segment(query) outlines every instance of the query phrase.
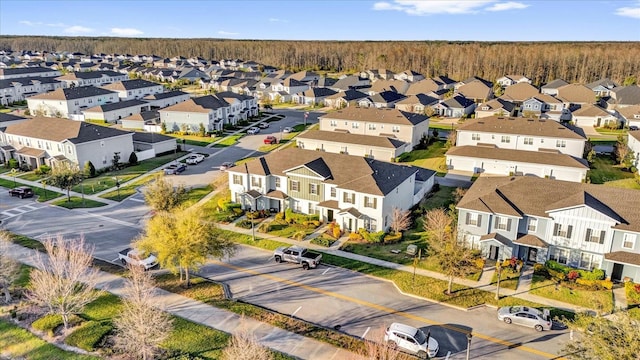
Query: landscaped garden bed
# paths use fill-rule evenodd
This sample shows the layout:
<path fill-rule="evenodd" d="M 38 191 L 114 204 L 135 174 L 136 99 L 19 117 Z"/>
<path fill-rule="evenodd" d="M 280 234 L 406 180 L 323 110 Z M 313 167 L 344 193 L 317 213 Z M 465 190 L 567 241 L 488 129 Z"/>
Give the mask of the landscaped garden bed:
<path fill-rule="evenodd" d="M 624 284 L 625 288 L 626 300 L 627 300 L 628 310 L 631 316 L 636 319 L 640 320 L 640 283 L 634 283 L 629 281 Z"/>

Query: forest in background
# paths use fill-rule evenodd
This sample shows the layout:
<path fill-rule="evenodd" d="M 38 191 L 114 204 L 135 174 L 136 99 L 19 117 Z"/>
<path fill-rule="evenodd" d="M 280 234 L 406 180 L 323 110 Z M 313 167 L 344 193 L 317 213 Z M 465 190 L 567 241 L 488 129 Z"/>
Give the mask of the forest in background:
<path fill-rule="evenodd" d="M 428 77 L 446 75 L 455 80 L 462 80 L 474 75 L 493 81 L 506 74 L 521 74 L 531 78 L 536 86 L 560 77 L 569 82 L 586 83 L 608 77 L 620 84 L 628 77 L 640 78 L 640 42 L 457 42 L 435 41 L 308 41 L 264 40 L 188 39 L 90 37 L 0 36 L 0 49 L 79 52 L 87 54 L 105 53 L 157 55 L 163 57 L 183 56 L 187 57 L 198 56 L 208 60 L 235 59 L 249 60 L 293 71 L 308 70 L 342 73 L 354 73 L 362 70 L 383 68 L 396 72 L 414 70 Z"/>

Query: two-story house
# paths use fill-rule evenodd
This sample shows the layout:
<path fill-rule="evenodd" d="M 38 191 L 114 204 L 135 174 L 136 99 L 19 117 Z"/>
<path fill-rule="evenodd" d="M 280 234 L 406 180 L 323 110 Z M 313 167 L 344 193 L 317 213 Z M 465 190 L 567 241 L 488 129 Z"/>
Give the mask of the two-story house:
<path fill-rule="evenodd" d="M 513 256 L 531 263 L 553 260 L 569 266 L 586 269 L 601 268 L 614 282 L 627 278 L 637 281 L 640 277 L 640 216 L 637 211 L 637 206 L 640 202 L 640 191 L 589 184 L 583 184 L 531 177 L 480 177 L 472 186 L 458 204 L 458 227 L 460 236 L 473 246 L 481 249 L 485 257 L 498 260 L 507 259 Z"/>
<path fill-rule="evenodd" d="M 532 81 L 528 78 L 522 75 L 506 75 L 504 76 L 499 78 L 495 81 L 502 87 L 505 88 L 518 83 L 526 83 L 531 84 Z"/>
<path fill-rule="evenodd" d="M 15 78 L 4 80 L 0 80 L 0 105 L 7 105 L 18 101 L 22 101 L 26 99 L 26 97 L 55 90 L 64 87 L 62 83 L 53 77 L 24 77 L 20 78 Z"/>
<path fill-rule="evenodd" d="M 363 157 L 293 148 L 288 148 L 281 151 L 270 153 L 248 162 L 245 166 L 239 166 L 227 169 L 232 200 L 241 204 L 246 209 L 273 209 L 279 211 L 284 211 L 289 208 L 297 212 L 307 214 L 318 214 L 322 221 L 338 223 L 343 230 L 356 231 L 361 228 L 371 231 L 387 230 L 391 221 L 390 217 L 394 208 L 405 210 L 417 203 L 433 186 L 435 172 L 425 169 L 385 162 Z"/>
<path fill-rule="evenodd" d="M 83 71 L 79 72 L 73 72 L 57 77 L 56 79 L 66 84 L 65 87 L 102 86 L 107 84 L 126 80 L 129 78 L 128 74 L 112 71 Z"/>
<path fill-rule="evenodd" d="M 182 91 L 170 91 L 168 92 L 159 93 L 155 94 L 146 96 L 142 99 L 151 105 L 151 109 L 163 108 L 183 102 L 189 100 L 190 94 Z"/>
<path fill-rule="evenodd" d="M 350 106 L 357 106 L 357 102 L 362 99 L 368 97 L 368 94 L 362 92 L 354 89 L 342 91 L 333 95 L 326 97 L 324 101 L 325 106 L 331 107 L 335 109 L 339 109 L 344 108 Z"/>
<path fill-rule="evenodd" d="M 475 119 L 494 116 L 514 116 L 516 111 L 516 105 L 512 102 L 501 98 L 497 98 L 478 105 L 475 110 Z"/>
<path fill-rule="evenodd" d="M 119 100 L 117 93 L 97 87 L 91 86 L 81 86 L 83 87 L 63 88 L 59 88 L 53 91 L 46 93 L 38 94 L 27 98 L 27 103 L 30 113 L 34 115 L 52 117 L 73 118 L 75 114 L 81 116 L 83 110 L 96 106 L 118 102 Z"/>
<path fill-rule="evenodd" d="M 301 134 L 296 137 L 296 143 L 298 148 L 311 150 L 322 151 L 366 157 L 384 161 L 395 161 L 402 153 L 411 151 L 409 144 L 396 139 L 382 136 L 355 134 L 343 132 L 315 130 Z"/>
<path fill-rule="evenodd" d="M 539 94 L 527 99 L 522 103 L 521 110 L 521 115 L 525 117 L 536 117 L 542 119 L 550 119 L 558 122 L 572 119 L 571 118 L 571 112 L 565 107 L 563 102 L 550 95 L 542 94 Z"/>
<path fill-rule="evenodd" d="M 0 80 L 13 79 L 27 77 L 53 77 L 61 75 L 60 71 L 54 69 L 43 67 L 29 67 L 19 68 L 0 68 Z"/>
<path fill-rule="evenodd" d="M 469 121 L 459 127 L 456 136 L 456 146 L 447 151 L 446 160 L 448 169 L 475 174 L 480 173 L 495 175 L 531 175 L 577 182 L 585 180 L 588 165 L 582 159 L 586 138 L 555 122 L 541 119 L 507 118 L 494 116 Z"/>
<path fill-rule="evenodd" d="M 138 100 L 143 98 L 146 96 L 161 93 L 164 91 L 163 85 L 149 81 L 140 79 L 135 79 L 131 80 L 124 80 L 102 86 L 102 88 L 112 91 L 117 92 L 121 101 L 128 100 Z"/>
<path fill-rule="evenodd" d="M 229 106 L 226 113 L 229 123 L 235 124 L 241 120 L 245 120 L 249 117 L 258 116 L 258 108 L 257 99 L 252 96 L 240 94 L 232 92 L 221 92 L 214 95 L 223 100 L 229 104 Z"/>
<path fill-rule="evenodd" d="M 229 111 L 230 105 L 222 98 L 212 95 L 207 95 L 202 97 L 192 98 L 188 100 L 159 110 L 161 122 L 165 124 L 167 130 L 172 131 L 177 131 L 183 129 L 190 131 L 198 131 L 201 124 L 208 130 L 213 131 L 222 130 L 225 123 L 230 123 L 229 116 Z"/>
<path fill-rule="evenodd" d="M 112 127 L 106 127 L 85 122 L 58 118 L 50 118 L 36 117 L 16 124 L 10 125 L 1 133 L 2 151 L 5 159 L 13 158 L 33 169 L 43 165 L 55 166 L 55 161 L 68 161 L 77 164 L 81 169 L 88 160 L 99 170 L 111 166 L 115 152 L 120 153 L 121 161 L 125 162 L 134 150 L 132 137 L 133 133 L 116 129 Z"/>
<path fill-rule="evenodd" d="M 428 136 L 429 132 L 429 124 L 428 117 L 424 115 L 402 111 L 395 109 L 362 108 L 356 107 L 349 107 L 344 109 L 329 113 L 319 118 L 320 130 L 346 132 L 355 134 L 381 136 L 393 138 L 410 144 L 411 149 L 418 144 L 423 136 Z"/>
<path fill-rule="evenodd" d="M 146 101 L 131 99 L 133 100 L 126 100 L 114 103 L 100 105 L 82 111 L 85 120 L 102 120 L 110 123 L 114 123 L 124 118 L 150 110 L 150 106 Z"/>

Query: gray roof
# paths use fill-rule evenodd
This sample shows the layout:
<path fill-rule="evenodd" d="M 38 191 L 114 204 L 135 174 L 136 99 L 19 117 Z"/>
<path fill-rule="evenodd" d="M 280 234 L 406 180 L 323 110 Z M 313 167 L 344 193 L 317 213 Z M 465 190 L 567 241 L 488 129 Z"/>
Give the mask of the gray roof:
<path fill-rule="evenodd" d="M 390 103 L 399 101 L 406 98 L 406 96 L 394 91 L 382 91 L 370 97 L 370 100 L 375 103 Z"/>
<path fill-rule="evenodd" d="M 106 112 L 131 107 L 144 105 L 148 105 L 148 103 L 144 101 L 138 100 L 125 100 L 127 101 L 122 101 L 114 103 L 101 105 L 97 106 L 84 110 L 88 112 Z"/>
<path fill-rule="evenodd" d="M 465 108 L 471 106 L 475 103 L 473 100 L 471 100 L 459 95 L 455 96 L 440 103 L 450 108 Z"/>
<path fill-rule="evenodd" d="M 617 87 L 611 90 L 615 93 L 615 99 L 617 104 L 624 105 L 635 105 L 640 104 L 640 86 L 636 85 L 630 85 L 632 86 L 621 87 Z"/>
<path fill-rule="evenodd" d="M 8 88 L 14 86 L 15 83 L 19 83 L 23 86 L 29 86 L 38 83 L 45 84 L 62 83 L 54 77 L 21 77 L 23 78 L 0 79 L 0 88 Z"/>
<path fill-rule="evenodd" d="M 0 75 L 14 75 L 31 74 L 35 74 L 47 72 L 50 72 L 57 71 L 49 68 L 37 67 L 28 67 L 26 68 L 10 68 L 0 69 Z"/>
<path fill-rule="evenodd" d="M 105 88 L 109 89 L 118 90 L 124 89 L 125 90 L 131 90 L 151 87 L 156 86 L 161 86 L 161 84 L 141 79 L 134 79 L 132 80 L 123 80 L 110 85 L 106 85 Z"/>
<path fill-rule="evenodd" d="M 556 79 L 546 84 L 541 87 L 543 89 L 556 89 L 563 86 L 568 85 L 568 82 L 565 81 L 561 79 Z"/>
<path fill-rule="evenodd" d="M 174 140 L 175 142 L 176 138 L 165 135 L 155 133 L 139 132 L 133 132 L 133 142 L 151 143 L 155 143 Z"/>
<path fill-rule="evenodd" d="M 93 86 L 78 86 L 80 87 L 68 88 L 60 88 L 50 92 L 36 95 L 30 98 L 37 99 L 64 100 L 71 100 L 102 95 L 117 94 L 117 93 L 108 90 Z"/>
<path fill-rule="evenodd" d="M 373 122 L 387 124 L 386 123 L 408 125 L 416 125 L 425 121 L 428 121 L 428 116 L 409 112 L 402 111 L 397 109 L 365 108 L 357 107 L 348 107 L 344 109 L 328 113 L 320 118 L 323 119 L 331 119 L 352 120 Z"/>
<path fill-rule="evenodd" d="M 572 131 L 572 130 L 552 120 L 534 119 L 491 116 L 481 118 L 468 120 L 463 124 L 458 127 L 458 131 L 474 131 L 490 133 L 511 134 L 539 136 L 558 138 L 587 140 L 585 137 Z"/>
<path fill-rule="evenodd" d="M 0 122 L 14 121 L 19 120 L 23 120 L 27 118 L 23 117 L 7 113 L 1 113 L 0 111 Z"/>
<path fill-rule="evenodd" d="M 448 156 L 457 156 L 471 158 L 477 158 L 499 160 L 537 164 L 542 164 L 566 167 L 582 169 L 590 169 L 585 160 L 575 158 L 565 154 L 539 151 L 530 151 L 480 146 L 457 146 L 449 149 L 446 154 Z"/>
<path fill-rule="evenodd" d="M 617 87 L 618 85 L 610 79 L 608 78 L 605 78 L 598 80 L 588 84 L 586 84 L 587 88 L 594 89 L 599 86 L 602 86 L 606 88 L 611 89 Z"/>
<path fill-rule="evenodd" d="M 356 144 L 367 145 L 377 147 L 396 149 L 406 144 L 399 140 L 387 137 L 371 135 L 354 134 L 341 132 L 314 130 L 301 134 L 296 138 L 301 139 L 310 139 L 315 140 L 337 142 L 349 144 Z"/>
<path fill-rule="evenodd" d="M 189 95 L 188 93 L 181 91 L 171 91 L 169 92 L 159 93 L 151 95 L 144 97 L 144 99 L 151 100 L 158 100 L 185 95 Z"/>

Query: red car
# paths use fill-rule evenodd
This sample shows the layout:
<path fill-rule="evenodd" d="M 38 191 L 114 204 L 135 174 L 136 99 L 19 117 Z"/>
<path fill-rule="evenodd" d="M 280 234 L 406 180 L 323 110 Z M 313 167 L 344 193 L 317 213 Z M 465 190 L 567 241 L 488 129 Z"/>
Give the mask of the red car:
<path fill-rule="evenodd" d="M 264 144 L 277 144 L 278 142 L 277 138 L 274 136 L 267 136 L 264 140 Z"/>

